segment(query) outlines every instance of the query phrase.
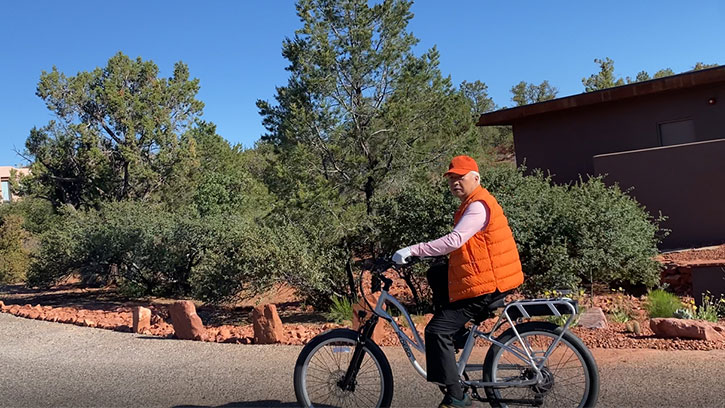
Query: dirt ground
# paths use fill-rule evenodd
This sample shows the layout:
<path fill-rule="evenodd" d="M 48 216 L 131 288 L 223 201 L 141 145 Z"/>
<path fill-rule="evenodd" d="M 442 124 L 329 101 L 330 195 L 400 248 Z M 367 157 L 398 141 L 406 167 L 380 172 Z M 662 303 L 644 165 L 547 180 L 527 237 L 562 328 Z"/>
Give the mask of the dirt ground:
<path fill-rule="evenodd" d="M 158 298 L 128 299 L 120 295 L 115 288 L 89 288 L 81 286 L 78 282 L 69 281 L 46 290 L 27 288 L 21 285 L 0 286 L 0 299 L 2 311 L 24 317 L 122 331 L 130 331 L 132 323 L 132 308 L 136 306 L 148 307 L 152 312 L 152 325 L 147 334 L 165 337 L 173 337 L 173 330 L 167 308 L 175 299 Z M 253 329 L 251 323 L 251 311 L 257 304 L 274 303 L 283 322 L 286 340 L 285 344 L 304 344 L 320 332 L 343 325 L 330 323 L 323 313 L 303 304 L 290 288 L 279 287 L 274 290 L 246 301 L 232 305 L 218 306 L 197 303 L 197 312 L 206 328 L 205 341 L 228 342 L 250 344 L 253 338 Z M 616 310 L 627 309 L 640 324 L 641 332 L 637 334 L 628 332 L 625 323 L 618 323 L 609 318 L 607 329 L 587 329 L 575 327 L 571 330 L 590 347 L 695 350 L 725 349 L 725 341 L 706 341 L 679 339 L 663 339 L 654 337 L 642 305 L 643 298 L 626 295 L 616 292 L 597 295 L 593 299 L 586 297 L 580 300 L 583 307 L 599 306 L 608 315 Z M 676 252 L 660 255 L 662 263 L 720 262 L 725 263 L 725 245 L 705 249 Z M 387 326 L 382 345 L 398 345 L 397 336 Z M 393 289 L 401 298 L 408 298 L 403 281 L 397 281 Z M 484 328 L 492 327 L 495 320 L 484 321 Z M 426 316 L 422 316 L 416 321 L 424 321 Z M 422 332 L 423 324 L 417 329 Z"/>

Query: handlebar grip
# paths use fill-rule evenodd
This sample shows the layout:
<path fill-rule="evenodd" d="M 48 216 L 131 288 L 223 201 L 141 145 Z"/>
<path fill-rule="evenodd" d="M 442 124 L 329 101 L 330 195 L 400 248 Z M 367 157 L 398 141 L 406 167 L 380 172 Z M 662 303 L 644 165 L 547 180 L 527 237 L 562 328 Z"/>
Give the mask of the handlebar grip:
<path fill-rule="evenodd" d="M 388 291 L 392 285 L 393 281 L 390 279 L 381 274 L 380 273 L 379 277 L 383 283 L 383 290 Z"/>

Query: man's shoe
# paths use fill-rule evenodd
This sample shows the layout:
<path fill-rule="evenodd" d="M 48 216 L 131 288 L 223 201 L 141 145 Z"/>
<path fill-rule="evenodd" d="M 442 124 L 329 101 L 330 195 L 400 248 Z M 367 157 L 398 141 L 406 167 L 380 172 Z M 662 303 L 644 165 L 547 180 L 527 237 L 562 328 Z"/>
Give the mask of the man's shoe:
<path fill-rule="evenodd" d="M 472 401 L 470 395 L 466 393 L 463 399 L 459 400 L 447 394 L 437 408 L 454 408 L 467 407 L 472 405 Z"/>

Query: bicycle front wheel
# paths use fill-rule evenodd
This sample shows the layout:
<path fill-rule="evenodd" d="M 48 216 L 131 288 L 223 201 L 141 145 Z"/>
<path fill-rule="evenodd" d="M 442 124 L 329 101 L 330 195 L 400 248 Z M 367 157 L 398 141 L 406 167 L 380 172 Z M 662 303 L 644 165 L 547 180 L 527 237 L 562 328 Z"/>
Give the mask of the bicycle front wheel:
<path fill-rule="evenodd" d="M 388 361 L 381 349 L 369 338 L 365 343 L 363 356 L 353 390 L 344 390 L 339 386 L 349 366 L 357 343 L 358 332 L 347 329 L 335 329 L 313 338 L 302 350 L 297 360 L 294 373 L 294 386 L 298 403 L 305 407 L 390 407 L 393 394 L 393 375 Z"/>
<path fill-rule="evenodd" d="M 502 399 L 534 400 L 541 399 L 544 407 L 593 407 L 598 399 L 599 381 L 597 366 L 590 352 L 580 339 L 567 331 L 553 349 L 550 349 L 563 330 L 554 324 L 543 322 L 527 322 L 516 326 L 521 339 L 510 328 L 497 339 L 506 346 L 523 352 L 525 343 L 537 364 L 550 352 L 545 364 L 541 369 L 543 380 L 535 385 L 523 387 L 485 387 L 487 398 L 494 400 L 490 404 L 494 407 L 508 407 L 526 405 L 517 403 L 496 401 Z M 515 355 L 508 348 L 492 345 L 487 353 L 483 370 L 484 382 L 519 382 L 536 378 L 536 373 L 529 364 Z"/>

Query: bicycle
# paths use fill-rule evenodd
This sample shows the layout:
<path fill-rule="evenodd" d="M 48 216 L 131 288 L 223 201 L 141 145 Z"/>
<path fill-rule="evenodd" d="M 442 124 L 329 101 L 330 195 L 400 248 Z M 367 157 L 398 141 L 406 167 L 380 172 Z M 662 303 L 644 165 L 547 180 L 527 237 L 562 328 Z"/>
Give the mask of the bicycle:
<path fill-rule="evenodd" d="M 488 403 L 493 407 L 523 406 L 592 407 L 596 405 L 599 387 L 598 369 L 591 353 L 581 340 L 568 330 L 579 311 L 577 302 L 568 298 L 518 300 L 505 304 L 503 298 L 492 303 L 484 313 L 473 318 L 457 363 L 458 370 L 464 390 L 471 393 L 473 399 Z M 393 281 L 382 274 L 386 269 L 401 267 L 387 260 L 377 265 L 370 271 L 382 281 L 382 291 L 374 308 L 368 303 L 373 313 L 356 331 L 348 329 L 334 329 L 316 336 L 300 352 L 294 369 L 294 387 L 298 403 L 304 407 L 335 406 L 389 407 L 393 397 L 393 375 L 389 362 L 380 347 L 370 339 L 380 317 L 391 325 L 414 369 L 424 378 L 428 375 L 417 361 L 410 347 L 425 353 L 425 345 L 405 307 L 393 296 L 388 293 Z M 478 338 L 491 343 L 482 364 L 469 364 L 469 359 Z M 383 305 L 391 305 L 399 310 L 412 332 L 413 340 L 406 335 L 392 316 L 384 309 Z M 543 321 L 521 321 L 532 317 L 553 316 L 560 318 L 569 315 L 562 327 Z M 490 333 L 478 330 L 482 321 L 495 316 L 493 311 L 503 308 Z M 494 339 L 494 334 L 507 324 L 508 328 Z M 366 316 L 366 312 L 360 311 L 361 322 Z M 361 279 L 360 292 L 367 303 L 362 287 Z"/>

